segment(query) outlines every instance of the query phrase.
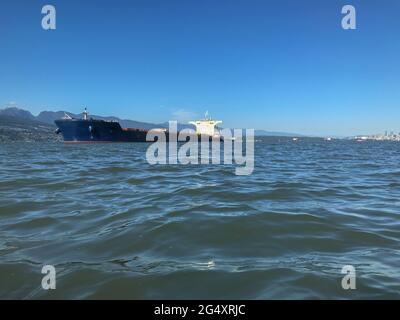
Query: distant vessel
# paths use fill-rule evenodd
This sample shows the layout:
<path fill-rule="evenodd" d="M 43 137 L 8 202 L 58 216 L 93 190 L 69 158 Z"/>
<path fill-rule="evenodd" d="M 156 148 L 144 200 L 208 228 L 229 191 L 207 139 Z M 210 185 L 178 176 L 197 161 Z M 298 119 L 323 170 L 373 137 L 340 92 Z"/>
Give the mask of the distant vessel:
<path fill-rule="evenodd" d="M 57 126 L 56 134 L 62 133 L 65 143 L 95 143 L 118 142 L 155 142 L 153 141 L 146 141 L 146 136 L 149 130 L 134 128 L 122 128 L 119 122 L 113 121 L 99 120 L 90 118 L 86 108 L 82 114 L 84 116 L 80 119 L 73 118 L 67 114 L 61 119 L 54 121 Z M 166 129 L 158 129 L 162 131 Z"/>
<path fill-rule="evenodd" d="M 370 138 L 367 136 L 357 136 L 359 137 L 355 137 L 355 140 L 358 142 L 363 142 L 368 140 Z"/>
<path fill-rule="evenodd" d="M 118 142 L 155 142 L 156 139 L 147 141 L 146 137 L 149 130 L 134 128 L 122 128 L 118 121 L 101 120 L 90 118 L 86 108 L 85 108 L 81 118 L 77 119 L 65 114 L 62 119 L 54 120 L 57 127 L 56 134 L 62 134 L 65 143 L 95 143 Z M 201 136 L 205 136 L 211 139 L 216 137 L 222 139 L 217 125 L 223 122 L 214 120 L 209 117 L 207 112 L 203 120 L 192 121 L 188 123 L 195 125 L 196 129 L 196 135 L 200 140 Z M 169 140 L 169 130 L 160 128 L 162 129 L 152 129 L 152 131 L 157 130 L 165 133 L 167 143 Z"/>
<path fill-rule="evenodd" d="M 207 111 L 205 115 L 204 119 L 195 121 L 190 121 L 189 124 L 195 125 L 196 129 L 196 133 L 198 136 L 202 135 L 207 136 L 211 137 L 209 138 L 218 137 L 217 138 L 221 136 L 218 128 L 217 125 L 222 123 L 222 121 L 218 120 L 212 120 Z"/>

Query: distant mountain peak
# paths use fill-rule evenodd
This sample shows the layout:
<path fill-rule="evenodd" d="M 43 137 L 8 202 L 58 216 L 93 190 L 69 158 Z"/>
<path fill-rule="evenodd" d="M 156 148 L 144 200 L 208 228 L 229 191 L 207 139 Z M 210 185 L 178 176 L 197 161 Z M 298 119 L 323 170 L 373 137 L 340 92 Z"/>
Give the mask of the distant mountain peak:
<path fill-rule="evenodd" d="M 13 106 L 14 107 L 6 107 L 5 109 L 1 109 L 0 111 L 0 115 L 7 116 L 15 117 L 20 118 L 32 120 L 35 120 L 35 116 L 33 116 L 30 112 Z"/>

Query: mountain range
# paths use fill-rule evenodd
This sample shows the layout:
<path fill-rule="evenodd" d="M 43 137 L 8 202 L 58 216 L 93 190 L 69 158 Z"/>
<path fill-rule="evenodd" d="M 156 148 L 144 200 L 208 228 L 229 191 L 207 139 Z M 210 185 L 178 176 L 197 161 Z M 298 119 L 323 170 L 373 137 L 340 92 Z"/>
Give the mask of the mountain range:
<path fill-rule="evenodd" d="M 54 120 L 62 118 L 66 114 L 73 118 L 81 118 L 81 114 L 75 114 L 65 111 L 42 111 L 36 116 L 26 110 L 14 107 L 9 107 L 4 109 L 0 109 L 0 141 L 6 141 L 12 138 L 12 140 L 16 140 L 15 131 L 21 133 L 25 132 L 29 138 L 28 140 L 34 139 L 35 134 L 46 140 L 46 137 L 51 131 L 52 136 L 55 127 Z M 120 119 L 116 117 L 109 116 L 89 115 L 94 119 L 118 121 L 122 127 L 129 128 L 151 129 L 156 128 L 168 128 L 168 122 L 155 124 L 126 119 Z M 280 136 L 287 137 L 302 136 L 298 134 L 281 132 L 273 132 L 262 130 L 255 130 L 255 136 Z M 178 123 L 178 130 L 181 130 L 185 128 L 195 128 L 191 125 Z M 57 139 L 54 137 L 47 137 L 50 140 Z"/>
<path fill-rule="evenodd" d="M 69 116 L 73 118 L 80 118 L 83 116 L 80 114 L 75 114 L 70 112 L 64 111 L 42 111 L 36 116 L 26 110 L 21 109 L 14 107 L 11 107 L 0 110 L 0 118 L 5 116 L 12 117 L 21 119 L 28 121 L 37 121 L 46 124 L 55 126 L 54 121 L 63 117 L 67 114 Z M 124 119 L 120 119 L 116 117 L 108 116 L 90 115 L 91 118 L 102 120 L 109 120 L 118 121 L 122 127 L 138 128 L 143 129 L 149 129 L 167 127 L 169 123 L 156 124 L 143 122 L 132 120 Z M 182 128 L 193 127 L 189 125 L 179 124 L 178 129 Z"/>

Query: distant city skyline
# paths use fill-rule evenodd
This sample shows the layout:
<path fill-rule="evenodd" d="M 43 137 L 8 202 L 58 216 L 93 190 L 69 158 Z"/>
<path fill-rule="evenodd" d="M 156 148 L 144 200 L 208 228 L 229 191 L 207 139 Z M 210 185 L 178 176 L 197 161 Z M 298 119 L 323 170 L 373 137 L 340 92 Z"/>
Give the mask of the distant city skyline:
<path fill-rule="evenodd" d="M 372 0 L 342 1 L 268 1 L 264 0 L 146 1 L 48 1 L 57 9 L 57 29 L 45 31 L 41 27 L 43 1 L 3 1 L 0 5 L 0 37 L 2 44 L 0 55 L 0 108 L 15 106 L 36 114 L 44 110 L 55 111 L 64 110 L 79 114 L 87 106 L 90 113 L 154 123 L 176 120 L 185 122 L 203 117 L 207 110 L 213 118 L 224 121 L 222 126 L 233 128 L 252 128 L 269 131 L 294 132 L 307 135 L 346 136 L 400 131 L 400 43 L 398 38 L 400 29 L 400 2 L 395 0 L 379 1 Z M 341 26 L 341 8 L 347 4 L 354 5 L 357 13 L 357 30 L 343 30 Z"/>

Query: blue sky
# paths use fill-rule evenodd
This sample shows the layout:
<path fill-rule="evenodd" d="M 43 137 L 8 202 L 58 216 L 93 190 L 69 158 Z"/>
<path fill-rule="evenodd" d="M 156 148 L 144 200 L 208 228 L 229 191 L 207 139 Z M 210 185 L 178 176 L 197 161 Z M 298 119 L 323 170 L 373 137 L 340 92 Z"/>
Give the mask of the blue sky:
<path fill-rule="evenodd" d="M 400 0 L 329 1 L 311 0 L 182 0 L 98 1 L 86 0 L 40 1 L 2 0 L 0 4 L 0 107 L 16 105 L 36 113 L 42 110 L 66 110 L 79 113 L 85 105 L 92 113 L 152 122 L 162 122 L 174 119 L 185 121 L 202 116 L 207 109 L 214 118 L 222 120 L 225 127 L 242 127 L 320 135 L 346 135 L 362 133 L 377 133 L 386 130 L 400 131 Z M 55 5 L 57 12 L 57 30 L 45 32 L 41 27 L 41 7 L 46 4 Z M 354 5 L 357 11 L 357 30 L 342 30 L 341 25 L 341 7 L 346 4 Z"/>

